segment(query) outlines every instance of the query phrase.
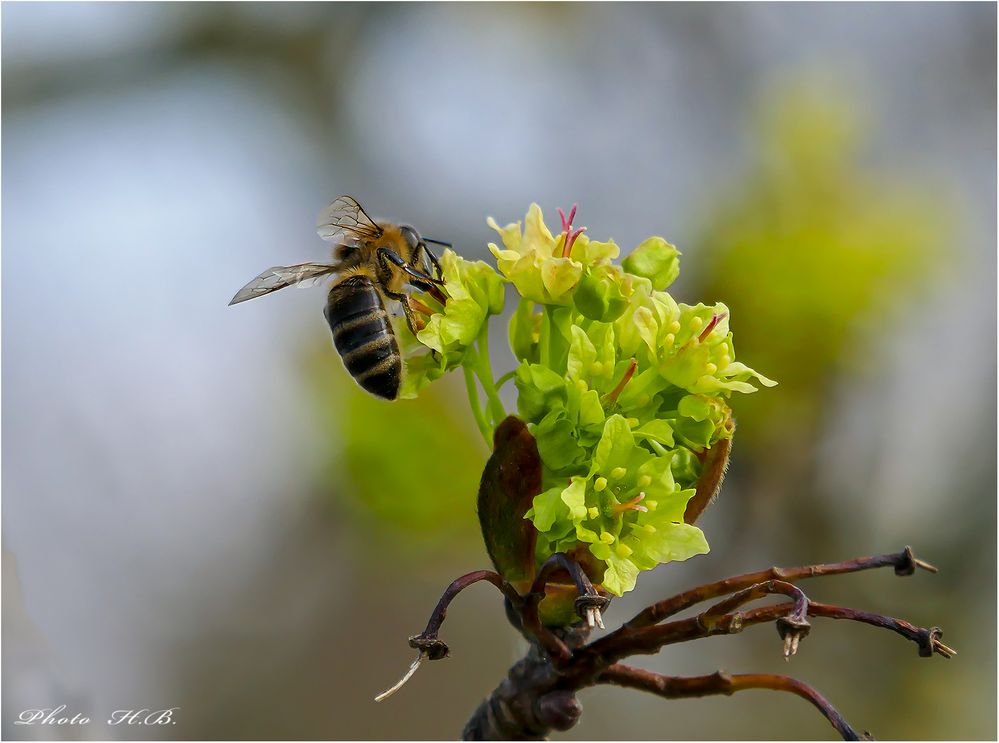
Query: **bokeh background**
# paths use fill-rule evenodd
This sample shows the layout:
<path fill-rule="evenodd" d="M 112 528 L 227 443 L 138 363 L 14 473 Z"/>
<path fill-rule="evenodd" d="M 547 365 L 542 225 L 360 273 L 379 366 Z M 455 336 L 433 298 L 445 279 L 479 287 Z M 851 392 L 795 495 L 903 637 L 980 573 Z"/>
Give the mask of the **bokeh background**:
<path fill-rule="evenodd" d="M 811 583 L 811 596 L 943 627 L 957 658 L 920 660 L 913 645 L 871 628 L 821 621 L 788 667 L 772 627 L 673 648 L 640 664 L 665 673 L 789 672 L 818 686 L 856 726 L 886 738 L 996 738 L 996 6 L 989 4 L 650 4 L 5 4 L 2 9 L 3 737 L 10 738 L 450 738 L 523 650 L 491 587 L 475 587 L 454 604 L 444 631 L 454 657 L 426 667 L 389 703 L 372 702 L 411 662 L 405 638 L 421 629 L 442 588 L 456 575 L 488 565 L 474 513 L 475 484 L 486 456 L 456 379 L 441 380 L 419 401 L 385 404 L 363 396 L 346 377 L 322 319 L 323 290 L 291 291 L 228 309 L 233 292 L 265 267 L 327 257 L 312 227 L 318 211 L 340 193 L 352 193 L 375 214 L 409 222 L 472 257 L 486 257 L 486 215 L 513 222 L 536 200 L 547 212 L 579 202 L 578 223 L 629 248 L 649 234 L 663 234 L 685 253 L 676 298 L 729 303 L 740 357 L 782 385 L 734 402 L 739 423 L 733 462 L 721 499 L 702 520 L 712 554 L 649 573 L 606 617 L 611 626 L 660 596 L 741 571 L 894 551 L 909 543 L 942 571 L 899 580 L 888 571 Z M 586 714 L 566 739 L 832 738 L 832 729 L 804 701 L 770 692 L 676 702 L 599 687 L 581 694 Z M 85 729 L 14 727 L 18 711 L 63 704 L 95 719 Z M 113 709 L 179 707 L 174 727 L 124 729 L 103 723 Z M 512 363 L 497 328 L 493 356 L 501 371 Z"/>

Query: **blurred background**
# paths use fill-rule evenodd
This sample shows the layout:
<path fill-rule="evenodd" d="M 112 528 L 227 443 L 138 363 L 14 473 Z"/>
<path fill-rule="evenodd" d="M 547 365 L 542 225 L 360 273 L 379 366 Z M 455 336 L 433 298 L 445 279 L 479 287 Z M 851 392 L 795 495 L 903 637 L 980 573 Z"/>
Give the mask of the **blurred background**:
<path fill-rule="evenodd" d="M 702 582 L 774 564 L 798 565 L 913 547 L 941 571 L 901 580 L 888 571 L 807 583 L 810 596 L 942 627 L 957 658 L 921 660 L 912 644 L 869 627 L 821 621 L 788 667 L 772 627 L 676 647 L 638 663 L 676 676 L 725 671 L 790 673 L 815 685 L 858 727 L 884 738 L 996 738 L 996 6 L 989 4 L 649 4 L 4 4 L 2 10 L 3 738 L 451 738 L 524 650 L 492 588 L 478 585 L 454 603 L 444 630 L 453 657 L 424 667 L 403 691 L 382 706 L 372 702 L 412 661 L 406 638 L 418 632 L 450 579 L 488 565 L 473 507 L 485 456 L 458 379 L 440 380 L 418 401 L 384 404 L 358 392 L 331 346 L 320 289 L 287 292 L 229 309 L 235 291 L 265 267 L 328 257 L 312 226 L 319 210 L 340 193 L 353 194 L 374 214 L 407 222 L 470 257 L 486 257 L 486 216 L 516 222 L 534 200 L 557 225 L 555 207 L 579 203 L 577 223 L 627 249 L 659 233 L 683 250 L 677 300 L 729 303 L 740 358 L 781 385 L 732 402 L 739 422 L 729 481 L 701 522 L 713 552 L 651 572 L 606 615 L 610 627 L 656 599 Z M 674 703 L 614 688 L 582 692 L 585 715 L 565 739 L 834 738 L 833 730 L 802 700 L 766 691 Z M 62 704 L 95 720 L 81 729 L 13 726 L 19 711 Z M 172 727 L 107 727 L 112 710 L 179 707 Z M 493 356 L 499 374 L 513 363 L 496 320 Z"/>

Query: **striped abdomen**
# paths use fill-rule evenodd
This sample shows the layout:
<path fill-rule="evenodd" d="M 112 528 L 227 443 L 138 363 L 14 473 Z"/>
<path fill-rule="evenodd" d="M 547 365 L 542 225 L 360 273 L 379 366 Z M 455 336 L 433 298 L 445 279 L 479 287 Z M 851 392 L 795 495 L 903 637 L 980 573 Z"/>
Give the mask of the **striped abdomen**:
<path fill-rule="evenodd" d="M 372 279 L 363 275 L 356 275 L 332 286 L 324 313 L 332 331 L 334 344 L 347 370 L 362 388 L 376 396 L 392 400 L 398 396 L 402 372 L 402 360 L 389 316 Z"/>

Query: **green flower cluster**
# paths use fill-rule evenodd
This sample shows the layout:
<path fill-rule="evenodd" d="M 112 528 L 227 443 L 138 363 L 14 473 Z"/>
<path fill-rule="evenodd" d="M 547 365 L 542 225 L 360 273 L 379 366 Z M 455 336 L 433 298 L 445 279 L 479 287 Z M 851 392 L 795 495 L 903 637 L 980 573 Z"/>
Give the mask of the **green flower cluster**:
<path fill-rule="evenodd" d="M 491 266 L 481 261 L 472 262 L 462 259 L 450 250 L 446 250 L 440 260 L 448 300 L 441 310 L 430 315 L 425 326 L 416 336 L 421 350 L 430 349 L 430 353 L 409 354 L 406 358 L 406 373 L 399 397 L 412 399 L 428 384 L 454 369 L 464 367 L 472 373 L 482 370 L 488 384 L 492 374 L 488 361 L 488 317 L 501 313 L 504 305 L 504 281 Z M 432 298 L 424 293 L 421 300 L 433 305 Z M 403 338 L 412 337 L 402 333 Z"/>
<path fill-rule="evenodd" d="M 679 251 L 659 236 L 642 241 L 618 266 L 619 246 L 591 239 L 563 216 L 563 231 L 555 237 L 545 225 L 540 208 L 532 203 L 524 224 L 490 225 L 500 234 L 502 245 L 489 244 L 501 274 L 521 295 L 509 326 L 509 341 L 520 366 L 511 374 L 518 392 L 518 413 L 534 434 L 543 464 L 543 488 L 526 515 L 538 531 L 535 559 L 539 564 L 554 553 L 587 550 L 603 567 L 602 587 L 619 596 L 633 588 L 640 571 L 709 551 L 701 530 L 682 521 L 686 503 L 693 496 L 700 473 L 700 455 L 733 433 L 728 397 L 733 392 L 754 392 L 753 379 L 766 386 L 775 384 L 734 359 L 728 311 L 724 304 L 687 306 L 674 300 L 665 290 L 679 274 Z M 489 315 L 502 312 L 503 279 L 484 263 L 469 263 L 449 253 L 443 259 L 449 299 L 441 313 L 432 315 L 417 338 L 434 352 L 409 362 L 411 391 L 456 366 L 464 366 L 473 410 L 486 438 L 505 415 L 493 384 L 485 341 Z M 480 410 L 473 378 L 477 377 L 487 397 L 486 411 Z"/>

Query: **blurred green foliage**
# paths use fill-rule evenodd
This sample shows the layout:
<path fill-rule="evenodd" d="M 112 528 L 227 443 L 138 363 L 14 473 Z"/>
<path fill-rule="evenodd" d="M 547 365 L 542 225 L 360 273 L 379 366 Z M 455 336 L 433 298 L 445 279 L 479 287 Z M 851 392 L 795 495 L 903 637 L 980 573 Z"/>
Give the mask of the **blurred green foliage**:
<path fill-rule="evenodd" d="M 319 480 L 323 485 L 323 497 L 336 498 L 336 507 L 345 509 L 369 534 L 433 551 L 437 545 L 453 554 L 456 547 L 473 545 L 480 540 L 475 508 L 480 475 L 488 453 L 466 406 L 453 404 L 463 396 L 458 378 L 445 379 L 425 390 L 418 399 L 386 402 L 365 393 L 353 382 L 330 346 L 308 359 L 307 372 L 316 419 L 321 427 L 324 469 Z"/>
<path fill-rule="evenodd" d="M 706 216 L 704 228 L 692 251 L 700 255 L 698 296 L 724 299 L 739 319 L 739 340 L 747 361 L 782 382 L 780 395 L 752 395 L 739 406 L 739 424 L 747 435 L 737 437 L 740 444 L 764 453 L 777 439 L 810 431 L 819 421 L 828 390 L 838 374 L 864 369 L 870 349 L 906 320 L 904 313 L 935 272 L 948 273 L 937 256 L 953 254 L 953 246 L 944 244 L 952 224 L 935 183 L 884 173 L 865 162 L 865 125 L 849 96 L 807 78 L 776 86 L 762 101 L 752 130 L 756 156 L 749 173 L 733 183 L 728 197 L 722 195 Z"/>

